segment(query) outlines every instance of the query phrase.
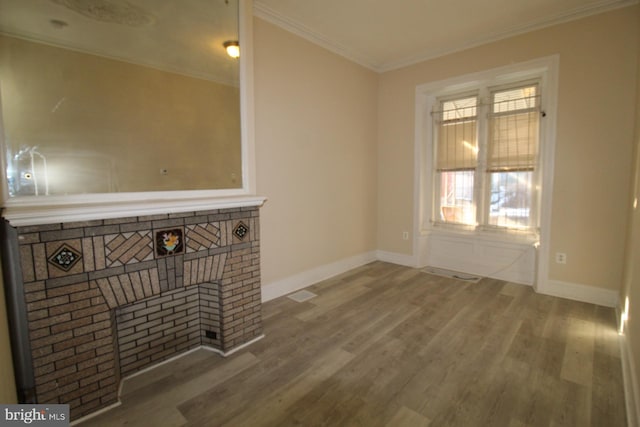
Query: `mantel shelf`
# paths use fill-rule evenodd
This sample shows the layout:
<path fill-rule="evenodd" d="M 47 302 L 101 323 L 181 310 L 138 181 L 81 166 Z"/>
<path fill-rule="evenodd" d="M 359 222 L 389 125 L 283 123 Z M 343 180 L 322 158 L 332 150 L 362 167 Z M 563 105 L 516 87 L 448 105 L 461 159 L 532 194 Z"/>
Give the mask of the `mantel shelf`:
<path fill-rule="evenodd" d="M 71 202 L 63 202 L 63 198 L 53 198 L 41 197 L 28 200 L 10 200 L 6 202 L 2 210 L 2 215 L 13 227 L 106 219 L 163 214 L 172 214 L 196 211 L 249 207 L 260 207 L 267 201 L 265 197 L 250 195 L 217 197 L 209 196 L 186 198 L 170 197 L 160 194 L 153 198 L 146 198 L 135 200 L 124 200 L 113 197 L 100 200 L 86 200 L 76 199 Z"/>

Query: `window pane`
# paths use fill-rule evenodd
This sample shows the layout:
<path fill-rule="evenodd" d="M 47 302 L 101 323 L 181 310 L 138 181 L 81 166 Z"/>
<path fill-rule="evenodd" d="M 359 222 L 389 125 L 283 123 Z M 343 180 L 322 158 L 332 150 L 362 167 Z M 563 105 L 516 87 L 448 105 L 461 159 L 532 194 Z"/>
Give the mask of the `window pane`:
<path fill-rule="evenodd" d="M 530 224 L 532 174 L 529 170 L 524 172 L 506 172 L 490 173 L 491 188 L 489 212 L 489 225 L 513 228 L 527 228 Z"/>
<path fill-rule="evenodd" d="M 539 100 L 537 84 L 492 92 L 492 113 L 489 118 L 489 137 L 487 163 L 488 172 L 533 170 L 536 166 L 538 153 L 539 129 Z"/>
<path fill-rule="evenodd" d="M 478 147 L 477 142 L 477 127 L 476 120 L 467 120 L 450 123 L 445 123 L 439 126 L 438 130 L 437 159 L 436 167 L 438 171 L 456 170 L 465 169 L 475 169 L 477 162 Z"/>
<path fill-rule="evenodd" d="M 537 85 L 523 87 L 493 93 L 493 112 L 496 113 L 530 109 L 536 108 L 538 104 Z"/>
<path fill-rule="evenodd" d="M 474 171 L 457 171 L 453 172 L 440 172 L 440 179 L 441 186 L 440 191 L 440 220 L 447 222 L 467 224 L 475 224 L 475 205 L 473 201 Z"/>
<path fill-rule="evenodd" d="M 477 97 L 474 96 L 452 100 L 441 101 L 441 113 L 436 116 L 437 148 L 436 167 L 438 171 L 455 171 L 475 169 L 477 162 L 478 145 L 477 138 Z"/>
<path fill-rule="evenodd" d="M 487 167 L 489 171 L 521 170 L 526 169 L 533 170 L 537 163 L 539 134 L 539 115 L 536 111 L 520 113 L 508 114 L 492 117 L 489 122 L 489 139 L 487 161 Z"/>
<path fill-rule="evenodd" d="M 477 112 L 476 108 L 477 104 L 477 97 L 473 97 L 463 98 L 455 100 L 446 101 L 442 102 L 442 121 L 447 121 L 460 119 L 464 118 L 475 117 Z"/>

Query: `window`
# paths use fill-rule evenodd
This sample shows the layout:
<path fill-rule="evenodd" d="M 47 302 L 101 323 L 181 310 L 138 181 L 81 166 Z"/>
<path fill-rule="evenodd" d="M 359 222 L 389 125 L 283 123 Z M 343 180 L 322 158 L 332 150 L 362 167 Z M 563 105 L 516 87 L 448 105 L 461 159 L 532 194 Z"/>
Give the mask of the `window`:
<path fill-rule="evenodd" d="M 421 84 L 415 88 L 414 227 L 416 234 L 412 263 L 422 266 L 426 265 L 533 285 L 538 278 L 547 279 L 550 254 L 551 193 L 553 183 L 559 56 L 554 55 Z"/>
<path fill-rule="evenodd" d="M 485 228 L 531 230 L 537 229 L 538 186 L 538 173 L 540 113 L 539 82 L 530 81 L 510 85 L 506 87 L 480 87 L 471 92 L 438 98 L 432 115 L 434 122 L 433 154 L 434 164 L 434 222 Z"/>

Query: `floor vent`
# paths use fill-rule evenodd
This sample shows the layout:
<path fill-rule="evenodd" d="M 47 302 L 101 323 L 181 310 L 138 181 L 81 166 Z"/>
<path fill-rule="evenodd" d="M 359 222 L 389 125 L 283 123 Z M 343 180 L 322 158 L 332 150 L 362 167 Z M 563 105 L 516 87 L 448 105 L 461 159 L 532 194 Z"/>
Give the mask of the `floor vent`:
<path fill-rule="evenodd" d="M 294 293 L 288 295 L 287 297 L 297 302 L 304 302 L 313 298 L 317 296 L 317 295 L 309 291 L 305 290 L 301 290 Z"/>
<path fill-rule="evenodd" d="M 421 271 L 426 273 L 449 278 L 460 280 L 470 283 L 478 283 L 482 278 L 482 277 L 465 273 L 444 269 L 432 267 L 427 267 L 421 270 Z"/>

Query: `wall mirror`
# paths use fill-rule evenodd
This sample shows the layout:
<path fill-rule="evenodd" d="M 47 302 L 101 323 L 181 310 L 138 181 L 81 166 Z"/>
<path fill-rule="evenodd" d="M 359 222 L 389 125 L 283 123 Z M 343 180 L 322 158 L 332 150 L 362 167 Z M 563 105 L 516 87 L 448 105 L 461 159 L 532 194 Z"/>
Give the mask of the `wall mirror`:
<path fill-rule="evenodd" d="M 0 0 L 0 73 L 1 125 L 9 200 L 49 197 L 116 193 L 243 189 L 243 166 L 239 59 L 230 57 L 223 46 L 226 41 L 239 41 L 239 0 L 185 0 L 177 1 L 131 0 Z"/>

